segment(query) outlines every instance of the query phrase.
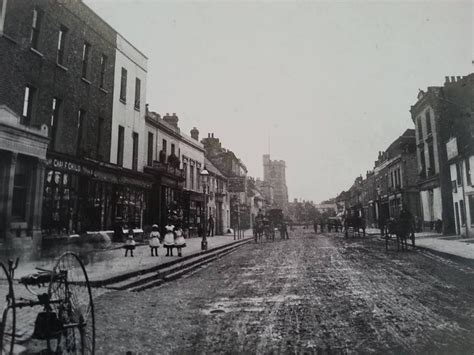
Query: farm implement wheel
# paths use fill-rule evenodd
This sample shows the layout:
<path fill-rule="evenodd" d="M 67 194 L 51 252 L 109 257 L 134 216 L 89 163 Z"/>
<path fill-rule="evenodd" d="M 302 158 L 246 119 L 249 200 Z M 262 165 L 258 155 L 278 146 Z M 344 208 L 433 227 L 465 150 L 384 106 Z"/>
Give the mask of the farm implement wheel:
<path fill-rule="evenodd" d="M 6 355 L 13 354 L 15 342 L 16 322 L 16 311 L 14 306 L 15 302 L 12 280 L 9 273 L 3 264 L 0 262 L 0 309 L 1 313 L 0 324 L 0 354 L 4 354 Z"/>
<path fill-rule="evenodd" d="M 68 252 L 62 255 L 58 260 L 53 270 L 48 291 L 53 311 L 57 313 L 58 318 L 62 326 L 59 332 L 57 347 L 56 352 L 60 354 L 94 354 L 95 350 L 95 327 L 94 308 L 91 289 L 86 271 L 82 262 L 76 254 Z"/>

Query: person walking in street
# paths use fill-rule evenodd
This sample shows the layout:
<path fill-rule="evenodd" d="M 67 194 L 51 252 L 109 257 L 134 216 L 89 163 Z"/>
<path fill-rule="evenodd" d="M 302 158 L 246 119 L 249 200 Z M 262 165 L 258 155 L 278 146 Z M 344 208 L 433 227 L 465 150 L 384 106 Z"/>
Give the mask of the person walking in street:
<path fill-rule="evenodd" d="M 149 244 L 151 252 L 151 256 L 158 256 L 158 249 L 160 242 L 160 236 L 159 229 L 157 224 L 152 225 L 152 230 L 150 233 L 149 240 Z"/>
<path fill-rule="evenodd" d="M 178 257 L 181 257 L 182 255 L 182 248 L 186 247 L 186 244 L 185 239 L 183 233 L 183 231 L 180 226 L 178 226 L 175 231 L 175 238 L 174 243 L 178 253 Z"/>
<path fill-rule="evenodd" d="M 280 225 L 280 230 L 281 238 L 284 239 L 289 239 L 288 231 L 287 228 L 287 224 L 285 220 L 282 220 L 281 227 Z"/>
<path fill-rule="evenodd" d="M 318 232 L 318 223 L 316 219 L 315 219 L 313 223 L 313 226 L 315 234 L 319 233 Z"/>
<path fill-rule="evenodd" d="M 166 256 L 173 256 L 173 249 L 175 245 L 175 240 L 174 225 L 169 224 L 165 226 L 165 228 L 166 232 L 164 238 L 164 247 L 166 248 L 167 252 Z"/>
<path fill-rule="evenodd" d="M 129 250 L 130 252 L 130 256 L 134 258 L 133 251 L 135 248 L 135 244 L 136 244 L 134 240 L 133 228 L 131 226 L 128 230 L 128 236 L 124 246 L 125 251 L 125 255 L 123 256 L 127 257 L 128 255 Z"/>
<path fill-rule="evenodd" d="M 214 220 L 212 216 L 212 214 L 209 218 L 208 223 L 208 236 L 214 236 Z"/>

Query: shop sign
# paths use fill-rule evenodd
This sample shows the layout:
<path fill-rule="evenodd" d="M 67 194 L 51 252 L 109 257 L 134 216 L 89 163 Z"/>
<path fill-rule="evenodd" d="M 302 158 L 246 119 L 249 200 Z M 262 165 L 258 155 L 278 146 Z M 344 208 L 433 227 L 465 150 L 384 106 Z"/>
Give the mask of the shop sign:
<path fill-rule="evenodd" d="M 228 180 L 228 189 L 229 191 L 234 193 L 245 192 L 246 190 L 246 180 L 245 176 L 241 176 L 243 177 L 230 177 Z"/>
<path fill-rule="evenodd" d="M 48 161 L 48 166 L 53 167 L 51 168 L 66 170 L 72 172 L 81 173 L 87 175 L 93 175 L 93 170 L 87 167 L 85 167 L 79 164 L 67 161 L 65 161 L 53 158 L 49 158 Z"/>

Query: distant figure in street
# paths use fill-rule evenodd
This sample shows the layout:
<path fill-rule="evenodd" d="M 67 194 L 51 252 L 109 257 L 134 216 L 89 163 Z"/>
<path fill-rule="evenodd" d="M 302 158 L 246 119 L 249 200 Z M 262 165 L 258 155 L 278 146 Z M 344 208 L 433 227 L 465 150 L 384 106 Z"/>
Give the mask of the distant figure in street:
<path fill-rule="evenodd" d="M 327 224 L 328 233 L 329 232 L 333 231 L 332 230 L 332 221 L 329 220 Z"/>
<path fill-rule="evenodd" d="M 385 236 L 385 235 L 387 232 L 387 224 L 385 216 L 381 215 L 379 218 L 379 227 L 381 234 L 381 236 Z"/>
<path fill-rule="evenodd" d="M 318 231 L 318 224 L 317 220 L 314 220 L 313 225 L 314 231 L 317 235 Z"/>
<path fill-rule="evenodd" d="M 412 234 L 414 230 L 414 224 L 413 217 L 409 211 L 405 206 L 403 206 L 399 216 L 399 224 L 397 229 L 398 235 L 401 240 L 402 244 L 402 250 L 407 248 L 407 242 L 408 236 Z"/>
<path fill-rule="evenodd" d="M 284 239 L 289 239 L 288 231 L 287 229 L 287 225 L 285 221 L 283 220 L 280 226 L 280 230 L 281 238 Z"/>
<path fill-rule="evenodd" d="M 152 231 L 150 233 L 149 240 L 149 244 L 151 252 L 151 256 L 158 256 L 158 249 L 160 242 L 160 235 L 158 225 L 154 224 L 152 227 Z"/>
<path fill-rule="evenodd" d="M 209 218 L 208 223 L 208 236 L 214 236 L 214 220 L 212 216 L 212 214 Z"/>
<path fill-rule="evenodd" d="M 320 232 L 323 233 L 324 231 L 324 222 L 322 219 L 320 222 Z"/>
<path fill-rule="evenodd" d="M 122 223 L 121 218 L 117 218 L 114 225 L 114 234 L 113 238 L 115 242 L 123 242 L 124 240 L 124 236 L 122 227 Z"/>
<path fill-rule="evenodd" d="M 135 248 L 135 244 L 136 244 L 134 240 L 133 229 L 131 226 L 128 230 L 128 236 L 124 246 L 125 251 L 125 255 L 123 256 L 127 257 L 128 255 L 129 250 L 132 258 L 133 256 L 134 258 L 133 251 Z"/>
<path fill-rule="evenodd" d="M 181 257 L 182 255 L 182 248 L 186 247 L 186 244 L 185 239 L 183 233 L 183 231 L 179 225 L 175 231 L 175 236 L 174 243 L 178 253 L 178 257 Z"/>
<path fill-rule="evenodd" d="M 174 225 L 169 224 L 165 226 L 165 228 L 166 232 L 164 238 L 164 247 L 166 248 L 167 252 L 166 256 L 173 256 L 173 248 L 175 245 Z"/>

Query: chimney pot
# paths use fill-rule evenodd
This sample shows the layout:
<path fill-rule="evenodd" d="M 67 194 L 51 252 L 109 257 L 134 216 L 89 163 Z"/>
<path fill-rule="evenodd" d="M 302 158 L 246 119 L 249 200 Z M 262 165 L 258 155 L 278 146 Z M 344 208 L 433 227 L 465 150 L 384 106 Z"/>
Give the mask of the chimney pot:
<path fill-rule="evenodd" d="M 451 76 L 451 82 L 454 83 L 456 82 L 456 80 L 455 76 Z"/>

